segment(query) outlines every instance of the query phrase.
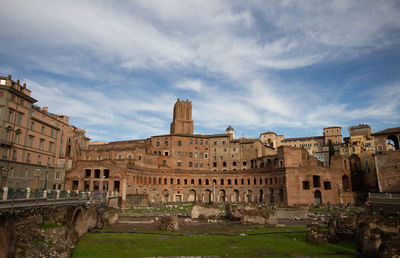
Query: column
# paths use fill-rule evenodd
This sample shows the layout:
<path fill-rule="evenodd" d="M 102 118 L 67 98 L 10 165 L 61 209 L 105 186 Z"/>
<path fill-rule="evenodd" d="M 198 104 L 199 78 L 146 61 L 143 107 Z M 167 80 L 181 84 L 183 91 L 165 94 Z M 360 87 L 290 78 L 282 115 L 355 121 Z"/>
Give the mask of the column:
<path fill-rule="evenodd" d="M 8 187 L 4 187 L 3 190 L 3 194 L 2 198 L 3 202 L 5 200 L 7 200 L 8 194 Z"/>
<path fill-rule="evenodd" d="M 122 188 L 123 186 L 122 193 L 122 199 L 121 208 L 125 209 L 126 205 L 126 196 L 127 184 L 127 180 L 125 177 L 123 180 L 123 184 Z"/>
<path fill-rule="evenodd" d="M 26 189 L 26 199 L 29 199 L 31 194 L 31 190 L 28 186 Z"/>

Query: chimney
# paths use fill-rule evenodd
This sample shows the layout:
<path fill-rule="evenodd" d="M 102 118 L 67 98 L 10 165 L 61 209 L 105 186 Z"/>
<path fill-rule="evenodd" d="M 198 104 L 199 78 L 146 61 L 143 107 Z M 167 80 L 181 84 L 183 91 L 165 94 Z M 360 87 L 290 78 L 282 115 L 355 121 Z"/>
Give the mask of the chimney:
<path fill-rule="evenodd" d="M 13 75 L 8 75 L 8 79 L 11 80 L 12 76 Z"/>
<path fill-rule="evenodd" d="M 46 113 L 48 112 L 48 107 L 43 107 L 43 112 Z"/>
<path fill-rule="evenodd" d="M 26 83 L 24 83 L 23 86 L 23 88 L 26 88 Z"/>

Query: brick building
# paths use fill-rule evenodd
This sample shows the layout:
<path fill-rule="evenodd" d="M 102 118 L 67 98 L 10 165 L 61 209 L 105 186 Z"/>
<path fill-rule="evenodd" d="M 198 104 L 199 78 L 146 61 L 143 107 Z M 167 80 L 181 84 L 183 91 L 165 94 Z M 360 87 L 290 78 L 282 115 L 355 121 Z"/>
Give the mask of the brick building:
<path fill-rule="evenodd" d="M 378 181 L 379 191 L 382 192 L 400 192 L 400 149 L 399 145 L 400 139 L 400 127 L 395 128 L 389 128 L 372 134 L 376 151 L 375 156 L 376 172 Z"/>
<path fill-rule="evenodd" d="M 118 191 L 124 200 L 132 196 L 142 196 L 149 203 L 174 202 L 190 202 L 194 201 L 205 202 L 254 202 L 271 203 L 281 206 L 300 204 L 309 205 L 329 202 L 335 204 L 352 202 L 352 196 L 349 167 L 349 159 L 345 157 L 335 157 L 330 167 L 325 167 L 304 149 L 286 146 L 277 147 L 267 140 L 240 138 L 235 140 L 233 127 L 229 126 L 224 134 L 205 135 L 193 133 L 193 121 L 191 117 L 191 101 L 182 101 L 178 100 L 175 105 L 170 134 L 155 136 L 141 140 L 89 144 L 87 150 L 82 150 L 81 159 L 74 163 L 73 170 L 67 173 L 66 189 L 86 191 Z"/>
<path fill-rule="evenodd" d="M 84 130 L 78 129 L 70 125 L 68 117 L 61 115 L 56 115 L 49 112 L 47 108 L 43 108 L 33 105 L 38 101 L 31 97 L 31 91 L 27 89 L 26 84 L 21 85 L 19 80 L 13 81 L 10 75 L 7 77 L 0 77 L 0 159 L 1 187 L 7 187 L 13 189 L 19 189 L 29 187 L 35 189 L 59 189 L 63 188 L 66 169 L 72 165 L 72 161 L 77 159 L 77 145 L 85 146 L 86 139 Z"/>

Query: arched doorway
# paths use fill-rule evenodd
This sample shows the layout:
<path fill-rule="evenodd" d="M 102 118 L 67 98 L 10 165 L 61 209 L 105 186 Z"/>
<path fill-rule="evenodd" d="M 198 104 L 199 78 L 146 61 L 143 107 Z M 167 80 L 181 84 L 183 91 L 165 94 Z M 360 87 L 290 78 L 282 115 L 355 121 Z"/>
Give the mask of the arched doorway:
<path fill-rule="evenodd" d="M 278 194 L 280 203 L 283 203 L 284 201 L 284 190 L 281 188 L 280 187 Z"/>
<path fill-rule="evenodd" d="M 347 175 L 343 175 L 342 180 L 343 191 L 350 191 L 350 186 L 349 179 Z"/>
<path fill-rule="evenodd" d="M 205 190 L 203 197 L 203 201 L 207 203 L 211 202 L 211 191 L 207 189 L 208 190 Z"/>
<path fill-rule="evenodd" d="M 389 135 L 387 138 L 387 146 L 388 148 L 386 149 L 390 150 L 394 149 L 395 150 L 399 150 L 399 140 L 397 136 L 395 135 Z"/>
<path fill-rule="evenodd" d="M 169 194 L 168 190 L 164 189 L 166 190 L 163 190 L 162 195 L 162 201 L 163 203 L 167 203 L 169 200 Z"/>
<path fill-rule="evenodd" d="M 248 190 L 246 196 L 246 201 L 247 203 L 251 203 L 252 201 L 252 191 L 250 190 Z"/>
<path fill-rule="evenodd" d="M 240 201 L 240 192 L 238 190 L 234 190 L 233 195 L 233 201 L 237 203 Z"/>
<path fill-rule="evenodd" d="M 196 200 L 196 191 L 193 189 L 192 188 L 189 192 L 188 198 L 188 202 L 195 202 Z"/>
<path fill-rule="evenodd" d="M 261 188 L 259 191 L 259 202 L 262 203 L 263 201 L 263 191 Z"/>
<path fill-rule="evenodd" d="M 226 200 L 226 195 L 225 190 L 220 190 L 218 194 L 219 200 L 218 198 L 219 202 L 225 202 Z"/>
<path fill-rule="evenodd" d="M 272 188 L 270 188 L 270 204 L 274 204 L 274 198 L 275 200 L 274 195 L 274 189 Z"/>
<path fill-rule="evenodd" d="M 322 204 L 322 196 L 320 191 L 318 190 L 316 190 L 314 194 L 314 206 L 318 206 Z"/>

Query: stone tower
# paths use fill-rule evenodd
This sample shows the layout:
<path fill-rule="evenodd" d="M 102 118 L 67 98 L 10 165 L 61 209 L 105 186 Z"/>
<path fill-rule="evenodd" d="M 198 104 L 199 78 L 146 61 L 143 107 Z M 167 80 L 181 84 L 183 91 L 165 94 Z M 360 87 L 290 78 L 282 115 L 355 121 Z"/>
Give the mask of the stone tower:
<path fill-rule="evenodd" d="M 192 109 L 192 104 L 189 100 L 183 101 L 181 101 L 178 97 L 178 99 L 174 106 L 173 118 L 173 122 L 171 123 L 170 132 L 172 134 L 193 134 L 193 130 Z"/>
<path fill-rule="evenodd" d="M 226 134 L 228 134 L 229 135 L 231 140 L 234 139 L 234 130 L 231 126 L 230 124 L 226 129 Z"/>

